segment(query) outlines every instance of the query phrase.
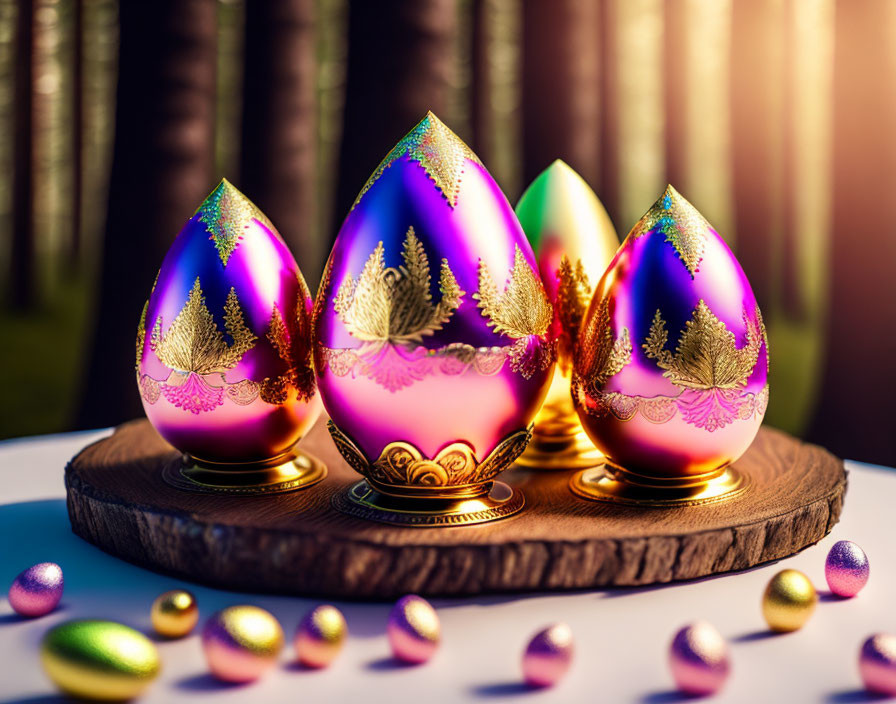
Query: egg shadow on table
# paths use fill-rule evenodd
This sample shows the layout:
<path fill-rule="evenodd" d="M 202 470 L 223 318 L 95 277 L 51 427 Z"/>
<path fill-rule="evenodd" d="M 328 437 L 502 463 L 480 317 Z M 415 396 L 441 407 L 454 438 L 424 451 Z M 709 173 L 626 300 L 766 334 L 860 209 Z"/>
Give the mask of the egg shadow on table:
<path fill-rule="evenodd" d="M 485 698 L 496 697 L 514 696 L 542 691 L 547 688 L 541 688 L 532 686 L 523 681 L 517 680 L 476 685 L 471 688 L 471 693 L 476 696 Z"/>
<path fill-rule="evenodd" d="M 768 640 L 776 637 L 788 635 L 786 632 L 775 631 L 770 629 L 762 629 L 762 630 L 750 632 L 736 636 L 729 640 L 733 643 L 743 643 Z"/>
<path fill-rule="evenodd" d="M 365 663 L 365 669 L 376 672 L 381 672 L 410 669 L 426 664 L 424 663 L 412 663 L 403 661 L 395 657 L 388 655 Z"/>
<path fill-rule="evenodd" d="M 828 590 L 817 591 L 818 595 L 818 599 L 820 602 L 831 603 L 829 602 L 838 603 L 851 601 L 849 597 L 842 597 Z"/>
<path fill-rule="evenodd" d="M 830 693 L 824 701 L 834 704 L 845 704 L 882 701 L 890 699 L 889 695 L 879 693 L 871 692 L 863 688 L 855 688 L 857 689 L 846 690 Z"/>
<path fill-rule="evenodd" d="M 238 689 L 246 686 L 252 682 L 227 682 L 218 679 L 208 672 L 203 672 L 190 675 L 179 680 L 174 684 L 178 689 L 190 692 L 209 692 Z"/>
<path fill-rule="evenodd" d="M 700 695 L 686 693 L 679 690 L 672 689 L 647 693 L 640 701 L 644 704 L 671 704 L 678 702 L 693 701 L 701 698 Z"/>
<path fill-rule="evenodd" d="M 0 699 L 0 704 L 71 704 L 75 702 L 85 701 L 56 693 L 44 694 L 30 696 L 22 698 L 6 699 Z"/>

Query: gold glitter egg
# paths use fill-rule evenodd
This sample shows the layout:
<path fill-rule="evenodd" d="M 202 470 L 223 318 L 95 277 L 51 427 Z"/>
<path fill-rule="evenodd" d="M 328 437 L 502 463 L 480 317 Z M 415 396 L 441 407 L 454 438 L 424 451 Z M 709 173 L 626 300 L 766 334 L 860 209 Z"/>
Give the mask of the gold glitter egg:
<path fill-rule="evenodd" d="M 212 616 L 205 625 L 202 636 L 203 651 L 212 674 L 220 680 L 240 683 L 254 681 L 274 666 L 282 649 L 284 638 L 282 629 L 276 618 L 266 610 L 250 605 L 241 605 L 226 608 Z"/>
<path fill-rule="evenodd" d="M 342 613 L 336 607 L 329 605 L 321 605 L 310 611 L 305 617 L 299 626 L 294 639 L 294 645 L 298 661 L 307 667 L 320 668 L 328 666 L 340 653 L 347 637 L 347 626 Z"/>
<path fill-rule="evenodd" d="M 199 613 L 195 597 L 189 591 L 177 589 L 165 592 L 154 600 L 151 611 L 151 619 L 153 627 L 159 635 L 169 638 L 178 638 L 189 634 L 195 626 L 199 617 Z"/>
<path fill-rule="evenodd" d="M 41 662 L 50 679 L 64 692 L 73 696 L 97 700 L 129 700 L 141 693 L 157 675 L 160 669 L 160 661 L 157 648 L 147 637 L 133 629 L 115 622 L 96 620 L 77 620 L 64 623 L 53 628 L 44 636 L 40 650 Z"/>
<path fill-rule="evenodd" d="M 770 628 L 775 631 L 786 632 L 798 630 L 808 621 L 816 606 L 817 596 L 815 589 L 808 577 L 800 571 L 787 569 L 780 572 L 773 577 L 766 588 L 762 601 L 763 615 Z"/>

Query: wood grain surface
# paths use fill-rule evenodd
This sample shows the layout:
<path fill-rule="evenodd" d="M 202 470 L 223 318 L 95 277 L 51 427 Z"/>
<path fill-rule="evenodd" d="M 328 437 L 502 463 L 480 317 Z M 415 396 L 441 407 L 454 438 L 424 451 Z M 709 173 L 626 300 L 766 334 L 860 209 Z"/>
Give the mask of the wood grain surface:
<path fill-rule="evenodd" d="M 364 599 L 389 599 L 410 592 L 426 595 L 471 595 L 494 592 L 552 590 L 636 586 L 690 579 L 743 569 L 790 555 L 825 537 L 840 516 L 847 477 L 842 461 L 826 451 L 769 428 L 763 428 L 737 467 L 752 479 L 750 491 L 728 502 L 687 507 L 647 508 L 620 506 L 578 499 L 568 490 L 569 473 L 510 469 L 500 478 L 524 491 L 527 506 L 516 516 L 489 524 L 448 528 L 408 528 L 363 521 L 339 513 L 331 507 L 331 497 L 360 478 L 340 457 L 321 420 L 301 444 L 329 466 L 329 476 L 317 485 L 292 493 L 253 497 L 209 495 L 178 491 L 160 480 L 165 464 L 180 462 L 180 456 L 144 419 L 120 425 L 112 436 L 84 448 L 66 467 L 67 504 L 74 532 L 109 553 L 146 567 L 221 588 Z"/>

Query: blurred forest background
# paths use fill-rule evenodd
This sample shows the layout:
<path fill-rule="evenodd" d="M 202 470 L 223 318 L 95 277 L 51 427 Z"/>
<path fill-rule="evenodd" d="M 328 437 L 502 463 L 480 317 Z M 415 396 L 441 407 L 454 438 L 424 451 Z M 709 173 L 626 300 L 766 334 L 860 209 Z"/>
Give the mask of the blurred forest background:
<path fill-rule="evenodd" d="M 376 0 L 0 0 L 0 390 L 0 437 L 109 425 L 141 414 L 132 368 L 134 328 L 158 265 L 181 226 L 223 175 L 230 179 L 265 211 L 289 242 L 310 285 L 315 285 L 334 235 L 359 188 L 394 143 L 430 108 L 473 147 L 512 201 L 553 158 L 563 158 L 593 186 L 623 236 L 670 181 L 728 238 L 753 284 L 770 329 L 772 353 L 770 423 L 825 444 L 845 456 L 896 465 L 896 275 L 896 222 L 889 211 L 896 189 L 896 13 L 893 0 Z"/>

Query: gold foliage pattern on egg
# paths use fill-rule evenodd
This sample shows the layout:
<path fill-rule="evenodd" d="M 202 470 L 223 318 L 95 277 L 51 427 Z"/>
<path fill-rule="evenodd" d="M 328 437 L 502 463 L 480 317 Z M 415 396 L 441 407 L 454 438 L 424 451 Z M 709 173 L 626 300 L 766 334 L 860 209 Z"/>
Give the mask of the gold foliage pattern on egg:
<path fill-rule="evenodd" d="M 438 304 L 433 304 L 430 291 L 431 275 L 429 261 L 422 244 L 416 236 L 413 227 L 409 227 L 404 238 L 402 257 L 404 265 L 397 268 L 385 267 L 383 242 L 379 242 L 356 281 L 349 275 L 340 286 L 334 300 L 334 308 L 351 335 L 378 348 L 387 343 L 394 345 L 412 345 L 442 329 L 459 306 L 465 293 L 459 287 L 446 258 L 441 263 L 439 286 L 442 296 Z"/>
<path fill-rule="evenodd" d="M 564 374 L 569 374 L 578 343 L 580 330 L 592 293 L 592 288 L 581 260 L 577 259 L 574 267 L 567 256 L 563 255 L 557 272 L 558 288 L 556 305 L 558 317 L 561 325 L 561 333 L 559 338 L 558 365 Z"/>

